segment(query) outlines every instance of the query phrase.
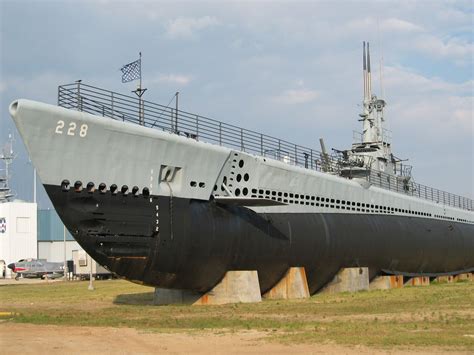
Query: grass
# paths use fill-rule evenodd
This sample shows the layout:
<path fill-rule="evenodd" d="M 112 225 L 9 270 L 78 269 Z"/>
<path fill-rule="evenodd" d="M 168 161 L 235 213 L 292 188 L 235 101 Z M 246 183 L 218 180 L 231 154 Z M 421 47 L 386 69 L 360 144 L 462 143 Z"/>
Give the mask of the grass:
<path fill-rule="evenodd" d="M 257 304 L 240 304 L 216 306 L 153 306 L 153 289 L 119 280 L 109 281 L 95 281 L 95 291 L 88 291 L 86 282 L 64 282 L 0 286 L 0 320 L 8 322 L 84 326 L 129 327 L 151 332 L 197 332 L 210 330 L 228 332 L 251 329 L 268 332 L 267 340 L 288 343 L 334 343 L 342 345 L 362 345 L 379 348 L 425 347 L 429 346 L 470 351 L 474 351 L 474 282 L 461 282 L 449 284 L 433 284 L 428 287 L 408 287 L 401 289 L 329 295 L 317 295 L 307 300 L 275 301 L 266 300 Z"/>

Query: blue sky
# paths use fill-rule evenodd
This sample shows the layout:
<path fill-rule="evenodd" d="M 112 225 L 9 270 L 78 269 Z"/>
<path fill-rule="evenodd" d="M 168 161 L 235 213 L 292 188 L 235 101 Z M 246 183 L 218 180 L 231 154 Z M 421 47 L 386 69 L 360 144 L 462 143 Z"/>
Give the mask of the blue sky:
<path fill-rule="evenodd" d="M 184 109 L 278 137 L 303 145 L 318 148 L 318 137 L 324 137 L 327 147 L 342 149 L 350 147 L 353 130 L 361 130 L 358 116 L 362 94 L 361 41 L 371 41 L 374 92 L 380 94 L 380 62 L 383 57 L 383 97 L 388 103 L 386 114 L 388 128 L 393 131 L 393 150 L 398 157 L 410 159 L 416 182 L 470 197 L 474 197 L 473 174 L 474 129 L 473 124 L 473 7 L 471 1 L 332 1 L 293 2 L 245 1 L 236 2 L 82 1 L 17 1 L 1 0 L 0 5 L 1 20 L 0 125 L 0 142 L 5 142 L 10 131 L 16 135 L 15 147 L 18 157 L 14 162 L 12 186 L 20 199 L 32 199 L 32 169 L 21 141 L 8 114 L 8 103 L 20 97 L 56 104 L 57 85 L 81 79 L 88 84 L 126 93 L 134 89 L 134 83 L 121 84 L 119 67 L 136 59 L 140 50 L 143 54 L 143 74 L 147 100 L 167 104 L 174 93 L 180 91 L 180 106 Z M 49 207 L 48 198 L 41 192 L 40 207 Z"/>

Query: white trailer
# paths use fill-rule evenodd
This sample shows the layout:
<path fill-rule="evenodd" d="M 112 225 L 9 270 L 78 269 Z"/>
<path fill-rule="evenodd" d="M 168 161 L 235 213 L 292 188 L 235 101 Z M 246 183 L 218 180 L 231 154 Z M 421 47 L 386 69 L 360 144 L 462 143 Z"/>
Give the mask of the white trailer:
<path fill-rule="evenodd" d="M 83 250 L 74 250 L 72 251 L 74 270 L 72 271 L 73 277 L 81 279 L 89 279 L 91 274 L 96 279 L 101 279 L 112 278 L 113 274 L 109 271 L 103 267 L 94 260 Z"/>

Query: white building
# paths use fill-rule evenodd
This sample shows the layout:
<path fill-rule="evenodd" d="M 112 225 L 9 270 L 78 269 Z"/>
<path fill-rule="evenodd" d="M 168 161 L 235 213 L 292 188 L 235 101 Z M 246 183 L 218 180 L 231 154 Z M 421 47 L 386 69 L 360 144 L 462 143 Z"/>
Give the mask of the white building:
<path fill-rule="evenodd" d="M 10 202 L 0 203 L 0 264 L 7 265 L 18 260 L 28 258 L 37 258 L 37 204 L 18 201 Z M 11 277 L 11 270 L 6 267 L 5 272 L 5 277 Z M 0 278 L 2 275 L 4 270 L 0 270 Z"/>

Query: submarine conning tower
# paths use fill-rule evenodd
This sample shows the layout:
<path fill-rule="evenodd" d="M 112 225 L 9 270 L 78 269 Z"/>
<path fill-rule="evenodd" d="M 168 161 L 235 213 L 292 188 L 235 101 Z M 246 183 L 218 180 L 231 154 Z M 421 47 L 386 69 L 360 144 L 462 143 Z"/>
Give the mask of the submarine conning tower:
<path fill-rule="evenodd" d="M 359 122 L 362 122 L 362 132 L 353 131 L 353 141 L 351 149 L 342 151 L 343 155 L 341 162 L 343 166 L 340 175 L 365 178 L 373 172 L 382 172 L 391 175 L 396 175 L 396 177 L 407 182 L 411 179 L 411 166 L 406 164 L 402 164 L 402 160 L 393 155 L 391 147 L 391 132 L 384 127 L 385 120 L 384 111 L 386 104 L 385 100 L 377 97 L 372 91 L 370 48 L 369 42 L 363 42 L 363 90 L 362 111 L 359 115 Z"/>
<path fill-rule="evenodd" d="M 371 70 L 369 44 L 364 42 L 363 45 L 363 80 L 364 84 L 363 111 L 360 115 L 363 126 L 362 142 L 365 144 L 389 144 L 389 142 L 385 142 L 383 131 L 383 125 L 384 119 L 383 110 L 385 106 L 385 101 L 381 99 L 378 99 L 376 95 L 372 95 Z"/>

